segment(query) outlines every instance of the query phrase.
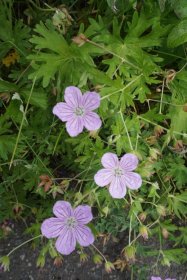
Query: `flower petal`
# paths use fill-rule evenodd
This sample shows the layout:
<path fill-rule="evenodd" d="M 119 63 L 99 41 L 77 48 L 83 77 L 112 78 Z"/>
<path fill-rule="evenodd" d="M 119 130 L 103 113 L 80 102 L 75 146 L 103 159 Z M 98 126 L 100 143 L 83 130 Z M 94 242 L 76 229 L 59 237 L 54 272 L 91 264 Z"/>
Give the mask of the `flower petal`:
<path fill-rule="evenodd" d="M 138 159 L 136 155 L 128 153 L 129 154 L 126 154 L 122 157 L 120 161 L 120 165 L 123 169 L 127 171 L 131 171 L 137 168 L 138 163 Z"/>
<path fill-rule="evenodd" d="M 122 176 L 121 178 L 117 177 L 114 177 L 113 181 L 112 182 L 109 187 L 109 191 L 112 197 L 115 198 L 119 198 L 117 199 L 123 198 L 126 194 L 126 188 L 125 183 L 122 179 Z"/>
<path fill-rule="evenodd" d="M 94 92 L 87 92 L 83 95 L 82 104 L 84 108 L 90 111 L 93 110 L 97 109 L 100 105 L 100 95 L 98 93 Z"/>
<path fill-rule="evenodd" d="M 58 252 L 64 255 L 68 255 L 74 251 L 76 246 L 76 240 L 75 236 L 74 231 L 65 227 L 62 233 L 58 238 L 55 244 L 55 246 Z"/>
<path fill-rule="evenodd" d="M 64 121 L 68 121 L 71 120 L 74 115 L 73 109 L 67 104 L 63 102 L 60 102 L 56 104 L 53 109 L 53 114 L 57 116 L 60 120 L 64 122 Z"/>
<path fill-rule="evenodd" d="M 117 155 L 113 153 L 106 153 L 102 156 L 101 160 L 102 164 L 105 168 L 113 168 L 118 167 L 119 163 L 119 161 Z"/>
<path fill-rule="evenodd" d="M 83 118 L 83 123 L 87 130 L 92 131 L 92 130 L 96 130 L 100 128 L 102 124 L 100 117 L 94 112 L 88 112 L 83 116 L 82 120 Z"/>
<path fill-rule="evenodd" d="M 113 175 L 111 171 L 112 170 L 106 169 L 102 169 L 100 170 L 95 174 L 94 179 L 96 184 L 101 187 L 107 186 L 108 184 L 112 182 L 113 176 Z"/>
<path fill-rule="evenodd" d="M 64 98 L 66 102 L 70 107 L 75 108 L 81 106 L 82 108 L 82 94 L 79 88 L 78 88 L 74 86 L 70 86 L 65 89 L 65 93 Z"/>
<path fill-rule="evenodd" d="M 73 215 L 73 211 L 70 203 L 65 201 L 57 201 L 54 205 L 53 207 L 53 211 L 54 215 L 62 220 L 66 219 L 66 218 L 71 216 Z"/>
<path fill-rule="evenodd" d="M 84 225 L 80 225 L 75 228 L 75 235 L 78 243 L 82 246 L 88 246 L 94 242 L 94 237 L 91 231 L 91 229 Z"/>
<path fill-rule="evenodd" d="M 62 233 L 63 227 L 64 227 L 63 220 L 62 220 L 58 218 L 50 218 L 45 220 L 44 220 L 41 226 L 41 230 L 42 234 L 43 235 L 48 238 L 54 238 L 58 236 Z"/>
<path fill-rule="evenodd" d="M 75 117 L 73 118 L 69 121 L 66 123 L 66 127 L 67 131 L 71 137 L 74 137 L 81 133 L 83 130 L 83 123 L 82 118 L 78 117 Z"/>
<path fill-rule="evenodd" d="M 156 277 L 152 276 L 151 279 L 152 280 L 163 280 L 159 277 Z"/>
<path fill-rule="evenodd" d="M 127 187 L 133 190 L 135 190 L 139 188 L 140 188 L 141 184 L 142 186 L 142 181 L 141 177 L 138 173 L 132 172 L 126 172 L 125 175 L 122 176 L 123 180 L 124 180 L 126 185 L 127 185 Z"/>
<path fill-rule="evenodd" d="M 80 224 L 86 224 L 90 222 L 93 218 L 92 212 L 91 211 L 91 207 L 86 205 L 84 206 L 85 205 L 76 207 L 74 211 L 74 215 L 79 225 Z"/>

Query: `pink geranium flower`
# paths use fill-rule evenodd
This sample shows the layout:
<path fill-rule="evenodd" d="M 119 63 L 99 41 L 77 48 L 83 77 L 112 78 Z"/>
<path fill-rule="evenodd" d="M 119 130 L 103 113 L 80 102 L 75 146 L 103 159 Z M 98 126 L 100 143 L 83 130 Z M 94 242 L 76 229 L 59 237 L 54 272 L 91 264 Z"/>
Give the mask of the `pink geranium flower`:
<path fill-rule="evenodd" d="M 104 169 L 99 170 L 94 177 L 95 182 L 98 186 L 103 187 L 109 185 L 109 191 L 112 197 L 115 198 L 122 198 L 126 195 L 127 187 L 133 190 L 134 190 L 138 189 L 141 185 L 142 184 L 142 180 L 139 174 L 132 172 L 137 167 L 138 163 L 138 158 L 133 154 L 129 154 L 131 153 L 126 154 L 119 160 L 116 154 L 112 153 L 107 153 L 102 156 L 101 162 L 104 167 Z"/>
<path fill-rule="evenodd" d="M 66 122 L 66 129 L 70 136 L 74 137 L 81 133 L 84 127 L 88 130 L 91 131 L 99 129 L 101 126 L 101 121 L 100 117 L 96 113 L 92 111 L 98 108 L 100 104 L 100 97 L 98 93 L 94 92 L 86 92 L 83 96 L 79 88 L 72 86 L 70 86 L 65 89 L 65 94 L 64 96 L 65 102 L 61 102 L 56 104 L 53 109 L 53 114 L 55 114 L 61 121 Z"/>
<path fill-rule="evenodd" d="M 74 209 L 73 210 L 69 202 L 63 201 L 59 201 L 55 203 L 53 208 L 53 212 L 56 217 L 51 218 L 44 220 L 41 226 L 41 230 L 43 235 L 48 238 L 58 238 L 55 245 L 58 252 L 65 255 L 69 255 L 73 251 L 74 251 L 76 246 L 76 242 L 77 242 L 84 247 L 88 246 L 94 242 L 94 237 L 89 227 L 85 226 L 85 224 L 89 223 L 93 218 L 91 210 L 91 207 L 87 206 L 88 205 L 83 206 L 79 206 Z"/>

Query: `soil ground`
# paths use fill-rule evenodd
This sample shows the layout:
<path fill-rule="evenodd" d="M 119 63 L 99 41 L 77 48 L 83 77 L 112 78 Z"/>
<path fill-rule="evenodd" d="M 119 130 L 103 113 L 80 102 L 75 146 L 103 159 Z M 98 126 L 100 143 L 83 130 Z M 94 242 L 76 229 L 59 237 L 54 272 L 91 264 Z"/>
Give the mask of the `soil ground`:
<path fill-rule="evenodd" d="M 137 270 L 133 277 L 129 269 L 122 272 L 115 270 L 109 274 L 105 272 L 104 265 L 95 265 L 91 259 L 90 249 L 86 251 L 90 257 L 85 263 L 80 263 L 79 255 L 75 252 L 69 256 L 65 256 L 61 266 L 57 267 L 53 264 L 53 260 L 48 256 L 44 268 L 36 268 L 36 261 L 39 254 L 39 249 L 33 250 L 28 242 L 27 244 L 21 247 L 12 254 L 11 258 L 10 271 L 8 272 L 0 271 L 0 280 L 140 280 L 144 280 Z M 24 230 L 24 225 L 21 223 L 12 224 L 13 229 L 11 234 L 7 238 L 0 241 L 0 255 L 2 256 L 8 253 L 13 248 L 30 238 L 23 234 Z M 168 277 L 178 280 L 187 280 L 186 265 L 173 265 L 170 267 L 161 267 L 159 275 L 163 280 Z M 117 243 L 110 241 L 106 246 L 102 248 L 100 243 L 99 246 L 106 257 L 112 261 L 116 260 L 120 253 L 121 247 L 121 242 Z M 154 264 L 154 259 L 145 260 L 138 260 L 141 268 L 145 267 L 149 276 L 145 276 L 145 280 L 150 280 L 152 275 L 152 264 Z"/>

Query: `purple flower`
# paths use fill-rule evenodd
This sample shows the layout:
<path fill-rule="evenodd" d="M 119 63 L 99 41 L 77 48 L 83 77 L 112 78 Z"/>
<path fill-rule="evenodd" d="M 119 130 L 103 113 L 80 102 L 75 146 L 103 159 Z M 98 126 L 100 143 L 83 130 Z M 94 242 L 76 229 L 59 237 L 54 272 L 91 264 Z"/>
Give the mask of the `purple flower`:
<path fill-rule="evenodd" d="M 70 136 L 74 137 L 81 133 L 84 127 L 90 131 L 96 130 L 100 128 L 102 123 L 100 117 L 96 113 L 92 111 L 98 108 L 100 104 L 100 97 L 98 93 L 94 92 L 86 92 L 83 96 L 79 88 L 72 86 L 70 86 L 65 89 L 65 94 L 64 96 L 65 102 L 61 102 L 56 104 L 53 109 L 53 114 L 55 114 L 61 121 L 66 122 L 66 129 Z"/>
<path fill-rule="evenodd" d="M 91 207 L 87 206 L 88 205 L 83 206 L 79 206 L 74 209 L 73 210 L 69 202 L 63 201 L 57 201 L 53 208 L 53 212 L 56 217 L 51 218 L 44 220 L 41 226 L 41 230 L 43 235 L 48 238 L 54 238 L 58 237 L 55 244 L 57 251 L 65 255 L 69 255 L 73 251 L 74 251 L 76 246 L 76 242 L 85 247 L 88 246 L 94 242 L 94 237 L 89 227 L 85 226 L 85 224 L 89 223 L 93 218 L 91 210 Z"/>
<path fill-rule="evenodd" d="M 132 172 L 137 167 L 138 163 L 138 158 L 134 155 L 129 153 L 124 155 L 120 160 L 118 158 L 116 154 L 112 153 L 105 153 L 102 158 L 101 162 L 104 167 L 104 169 L 99 170 L 94 177 L 95 182 L 98 186 L 103 187 L 109 185 L 109 191 L 112 197 L 115 198 L 122 198 L 125 196 L 127 187 L 133 190 L 134 190 L 138 189 L 141 185 L 142 184 L 142 180 L 139 174 Z"/>

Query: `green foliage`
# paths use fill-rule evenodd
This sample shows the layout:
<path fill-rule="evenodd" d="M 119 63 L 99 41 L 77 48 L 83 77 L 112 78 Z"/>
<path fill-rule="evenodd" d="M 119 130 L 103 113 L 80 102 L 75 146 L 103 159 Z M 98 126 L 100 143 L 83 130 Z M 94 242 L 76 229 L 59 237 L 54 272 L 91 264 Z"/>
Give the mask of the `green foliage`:
<path fill-rule="evenodd" d="M 180 21 L 171 31 L 168 37 L 167 43 L 169 48 L 174 48 L 178 46 L 187 42 L 187 32 L 186 30 L 187 20 L 183 19 L 185 20 Z"/>
<path fill-rule="evenodd" d="M 185 188 L 187 182 L 186 153 L 187 138 L 186 115 L 187 96 L 186 91 L 187 86 L 186 55 L 185 50 L 187 39 L 186 29 L 187 5 L 184 0 L 126 1 L 89 1 L 80 16 L 80 1 L 63 1 L 67 6 L 60 7 L 60 1 L 53 2 L 54 7 L 37 6 L 38 1 L 31 1 L 35 4 L 25 3 L 20 10 L 19 1 L 3 0 L 0 4 L 0 84 L 0 167 L 1 174 L 0 193 L 0 223 L 6 219 L 31 217 L 35 222 L 27 229 L 27 233 L 35 236 L 39 235 L 41 222 L 51 215 L 54 200 L 66 200 L 75 205 L 83 203 L 93 207 L 95 220 L 90 226 L 95 235 L 118 236 L 120 232 L 127 236 L 129 244 L 125 241 L 122 246 L 133 249 L 134 254 L 141 254 L 145 257 L 150 256 L 157 256 L 156 266 L 161 263 L 169 266 L 172 262 L 181 263 L 187 261 L 184 248 L 187 242 L 185 226 L 187 195 Z M 98 112 L 102 120 L 102 128 L 97 132 L 85 131 L 76 137 L 71 138 L 67 133 L 64 124 L 52 114 L 52 109 L 57 102 L 63 101 L 64 89 L 71 85 L 79 87 L 82 92 L 97 91 L 101 97 L 101 103 Z M 107 152 L 115 152 L 119 157 L 128 152 L 136 154 L 140 161 L 137 171 L 142 177 L 143 181 L 142 187 L 137 191 L 128 192 L 124 200 L 113 199 L 109 194 L 107 188 L 98 188 L 92 178 L 101 167 L 101 156 Z M 45 257 L 49 253 L 52 258 L 58 257 L 53 241 L 43 244 L 36 265 L 42 268 L 45 264 Z M 158 256 L 158 248 L 147 248 L 141 240 L 140 228 L 146 229 L 148 236 L 159 237 L 160 246 L 164 245 Z M 48 176 L 51 181 L 48 191 L 41 183 L 41 175 Z M 67 8 L 66 12 L 59 10 L 63 14 L 63 18 L 58 18 L 58 27 L 53 21 L 58 9 Z M 69 15 L 74 18 L 62 31 L 59 26 L 64 26 L 64 17 Z M 9 269 L 9 260 L 1 258 L 1 262 Z M 12 61 L 11 52 L 16 52 L 17 60 Z M 169 236 L 164 240 L 163 228 Z M 174 244 L 175 248 L 168 248 L 168 244 Z M 144 270 L 142 274 L 145 280 Z"/>

